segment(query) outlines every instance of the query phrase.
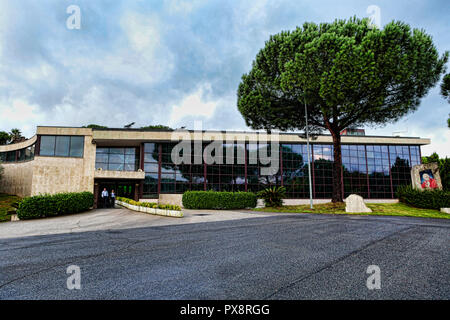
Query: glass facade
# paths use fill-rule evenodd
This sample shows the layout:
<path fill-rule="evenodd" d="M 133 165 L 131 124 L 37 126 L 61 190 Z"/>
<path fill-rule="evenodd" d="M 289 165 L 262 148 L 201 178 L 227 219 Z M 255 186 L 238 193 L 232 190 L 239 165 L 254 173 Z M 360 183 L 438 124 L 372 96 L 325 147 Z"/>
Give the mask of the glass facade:
<path fill-rule="evenodd" d="M 106 147 L 96 147 L 96 169 L 100 168 L 104 170 L 119 171 L 135 171 L 139 169 L 139 153 L 136 148 Z"/>
<path fill-rule="evenodd" d="M 44 135 L 40 137 L 40 146 L 39 155 L 42 156 L 69 157 L 83 157 L 84 143 L 84 136 L 58 136 Z"/>
<path fill-rule="evenodd" d="M 35 151 L 35 145 L 33 145 L 26 148 L 21 149 L 12 151 L 4 152 L 0 152 L 0 162 L 6 163 L 17 162 L 29 161 L 34 159 Z"/>
<path fill-rule="evenodd" d="M 260 170 L 270 165 L 260 162 L 260 154 L 270 155 L 270 148 L 268 144 L 246 143 L 222 144 L 218 162 L 209 165 L 201 158 L 196 160 L 192 151 L 190 155 L 191 164 L 174 164 L 171 160 L 171 152 L 176 143 L 144 143 L 144 170 L 146 174 L 143 191 L 143 197 L 151 198 L 161 193 L 182 193 L 187 190 L 246 191 L 256 192 L 270 186 L 286 186 L 287 198 L 309 198 L 309 184 L 307 160 L 307 148 L 305 144 L 279 144 L 279 170 L 271 175 L 262 175 Z M 344 197 L 355 193 L 367 198 L 394 198 L 396 189 L 399 185 L 410 184 L 410 171 L 412 166 L 420 163 L 420 146 L 356 145 L 342 145 L 342 159 L 343 169 L 342 178 Z M 332 197 L 333 181 L 332 175 L 333 161 L 333 146 L 325 144 L 311 144 L 311 170 L 313 190 L 313 197 L 317 199 L 327 199 Z M 203 144 L 202 151 L 208 146 Z"/>

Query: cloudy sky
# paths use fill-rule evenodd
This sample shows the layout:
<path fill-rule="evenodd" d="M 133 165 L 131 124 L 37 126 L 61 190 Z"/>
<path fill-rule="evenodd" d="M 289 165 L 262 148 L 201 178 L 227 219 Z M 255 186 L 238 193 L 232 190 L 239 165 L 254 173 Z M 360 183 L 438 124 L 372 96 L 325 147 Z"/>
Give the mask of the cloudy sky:
<path fill-rule="evenodd" d="M 203 129 L 248 130 L 236 107 L 236 91 L 242 74 L 249 71 L 253 59 L 270 35 L 302 25 L 306 21 L 321 22 L 332 21 L 336 18 L 366 17 L 369 5 L 376 5 L 380 8 L 381 26 L 394 19 L 404 21 L 431 34 L 439 51 L 450 50 L 450 3 L 446 1 L 391 1 L 251 0 L 247 1 L 183 0 L 136 1 L 64 0 L 45 1 L 21 0 L 0 0 L 0 130 L 8 131 L 13 127 L 18 127 L 28 136 L 34 135 L 36 125 L 78 126 L 95 123 L 118 128 L 134 120 L 137 126 L 156 124 L 193 128 L 193 120 L 203 120 Z M 445 125 L 450 106 L 440 95 L 437 86 L 423 100 L 419 111 L 397 123 L 383 128 L 366 128 L 367 134 L 390 135 L 398 131 L 402 135 L 432 138 L 432 144 L 422 149 L 424 155 L 436 151 L 440 154 L 450 156 L 450 132 Z M 78 5 L 81 11 L 80 29 L 67 29 L 66 22 L 70 15 L 66 11 L 70 5 Z"/>

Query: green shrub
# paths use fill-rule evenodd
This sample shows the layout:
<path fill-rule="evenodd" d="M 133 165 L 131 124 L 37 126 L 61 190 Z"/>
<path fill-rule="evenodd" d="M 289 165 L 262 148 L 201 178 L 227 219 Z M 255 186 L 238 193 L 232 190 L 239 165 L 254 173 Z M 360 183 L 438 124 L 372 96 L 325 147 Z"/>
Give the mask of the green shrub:
<path fill-rule="evenodd" d="M 256 194 L 249 192 L 227 192 L 205 191 L 188 191 L 183 194 L 182 201 L 184 207 L 190 209 L 235 209 L 252 208 L 256 207 L 257 199 Z"/>
<path fill-rule="evenodd" d="M 285 187 L 277 187 L 273 186 L 275 187 L 270 187 L 263 190 L 258 193 L 258 196 L 264 200 L 265 206 L 266 207 L 281 207 L 283 204 L 283 199 L 286 195 L 286 191 Z"/>
<path fill-rule="evenodd" d="M 75 192 L 73 193 L 62 193 L 51 195 L 45 194 L 24 198 L 19 204 L 17 212 L 19 219 L 23 220 L 68 214 L 77 213 L 87 210 L 94 205 L 94 195 L 90 192 Z"/>
<path fill-rule="evenodd" d="M 419 208 L 434 209 L 446 208 L 450 207 L 450 192 L 442 190 L 419 190 L 412 187 L 413 186 L 402 186 L 397 189 L 397 196 L 400 202 L 402 202 L 411 206 Z"/>

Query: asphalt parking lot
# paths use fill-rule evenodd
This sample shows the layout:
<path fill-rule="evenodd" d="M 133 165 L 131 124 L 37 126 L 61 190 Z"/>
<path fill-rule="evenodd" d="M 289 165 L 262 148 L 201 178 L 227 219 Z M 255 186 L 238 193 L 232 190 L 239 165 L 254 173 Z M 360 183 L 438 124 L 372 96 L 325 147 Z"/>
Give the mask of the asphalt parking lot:
<path fill-rule="evenodd" d="M 116 227 L 96 230 L 13 237 L 4 237 L 5 227 L 0 227 L 0 299 L 450 299 L 450 293 L 450 222 L 446 220 L 393 217 L 318 215 L 300 214 L 286 215 L 271 214 L 245 219 L 231 219 L 162 225 Z M 380 269 L 381 289 L 369 290 L 365 284 L 369 276 L 366 272 L 369 265 L 377 265 Z M 67 268 L 72 265 L 79 266 L 81 289 L 68 290 L 67 285 Z"/>

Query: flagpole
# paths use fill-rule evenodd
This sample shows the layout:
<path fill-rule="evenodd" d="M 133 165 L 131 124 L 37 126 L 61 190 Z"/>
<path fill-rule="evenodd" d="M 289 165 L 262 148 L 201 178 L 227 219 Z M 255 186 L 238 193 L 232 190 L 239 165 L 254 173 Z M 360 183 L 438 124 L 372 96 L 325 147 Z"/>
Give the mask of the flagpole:
<path fill-rule="evenodd" d="M 306 135 L 308 163 L 308 170 L 309 184 L 310 204 L 310 208 L 313 209 L 312 186 L 311 172 L 311 168 L 310 161 L 311 163 L 310 153 L 309 136 L 308 117 L 306 101 L 305 95 L 304 97 L 305 114 L 306 126 Z"/>

